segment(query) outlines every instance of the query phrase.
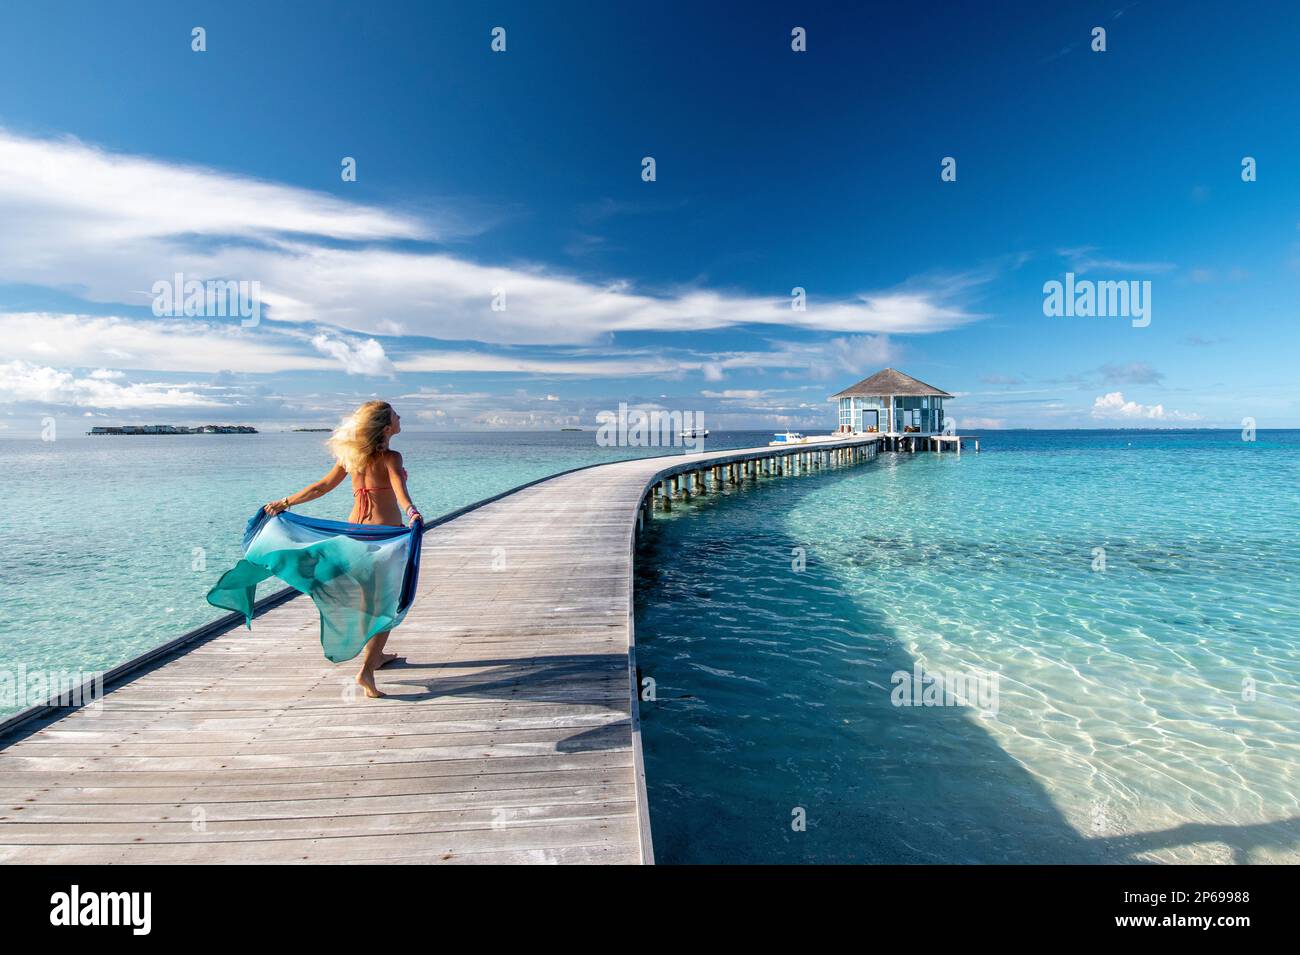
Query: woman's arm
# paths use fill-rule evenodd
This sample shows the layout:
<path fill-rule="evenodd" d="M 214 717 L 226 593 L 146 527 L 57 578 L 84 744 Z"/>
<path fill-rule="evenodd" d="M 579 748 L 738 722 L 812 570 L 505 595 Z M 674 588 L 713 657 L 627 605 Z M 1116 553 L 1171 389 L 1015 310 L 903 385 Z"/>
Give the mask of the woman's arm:
<path fill-rule="evenodd" d="M 385 461 L 390 481 L 399 505 L 412 521 L 423 518 L 410 499 L 406 484 L 406 473 L 404 468 L 401 453 L 391 450 L 386 456 Z"/>
<path fill-rule="evenodd" d="M 268 514 L 275 515 L 294 505 L 308 502 L 319 498 L 330 492 L 341 483 L 346 476 L 347 472 L 340 464 L 336 465 L 320 480 L 285 498 L 265 504 L 264 509 Z"/>

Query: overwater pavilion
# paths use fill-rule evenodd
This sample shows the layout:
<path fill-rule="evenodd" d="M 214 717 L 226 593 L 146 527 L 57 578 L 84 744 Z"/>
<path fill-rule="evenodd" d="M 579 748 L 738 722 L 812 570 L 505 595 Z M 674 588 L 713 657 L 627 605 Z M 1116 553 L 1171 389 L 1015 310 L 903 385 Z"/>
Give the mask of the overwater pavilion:
<path fill-rule="evenodd" d="M 832 396 L 838 403 L 838 418 L 841 429 L 856 432 L 877 432 L 888 434 L 914 433 L 923 435 L 944 433 L 944 400 L 953 398 L 950 394 L 892 368 L 886 368 Z"/>
<path fill-rule="evenodd" d="M 948 424 L 945 414 L 945 401 L 954 398 L 951 394 L 894 369 L 886 368 L 831 396 L 838 406 L 838 433 L 880 433 L 896 447 L 899 439 L 906 439 L 909 449 L 919 446 L 914 439 L 928 439 L 921 443 L 926 447 L 941 448 L 944 435 Z M 959 450 L 961 438 L 955 438 Z"/>

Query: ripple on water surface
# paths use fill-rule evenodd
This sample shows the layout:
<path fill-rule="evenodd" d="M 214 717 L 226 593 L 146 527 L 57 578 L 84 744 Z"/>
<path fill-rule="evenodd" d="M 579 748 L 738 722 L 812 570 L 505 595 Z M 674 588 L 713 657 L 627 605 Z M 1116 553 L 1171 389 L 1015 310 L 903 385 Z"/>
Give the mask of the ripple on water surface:
<path fill-rule="evenodd" d="M 660 861 L 957 862 L 1300 861 L 1300 811 L 1296 790 L 1300 751 L 1299 553 L 1287 536 L 1299 503 L 1300 437 L 1291 432 L 1254 448 L 1217 435 L 1068 442 L 1054 436 L 1000 436 L 983 455 L 888 456 L 856 469 L 768 482 L 658 518 L 638 557 L 637 662 L 656 681 L 657 701 L 642 704 L 652 827 Z M 970 707 L 895 707 L 891 676 L 919 664 L 928 672 L 998 674 L 996 715 Z M 792 572 L 797 547 L 806 553 L 806 570 Z M 806 813 L 807 831 L 791 829 L 798 811 Z"/>

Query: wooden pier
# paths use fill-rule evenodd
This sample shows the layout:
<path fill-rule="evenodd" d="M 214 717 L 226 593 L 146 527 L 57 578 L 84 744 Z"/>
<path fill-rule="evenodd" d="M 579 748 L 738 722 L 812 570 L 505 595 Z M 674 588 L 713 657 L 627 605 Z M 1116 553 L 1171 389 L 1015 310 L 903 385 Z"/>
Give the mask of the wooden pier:
<path fill-rule="evenodd" d="M 871 434 L 837 441 L 647 458 L 579 469 L 525 486 L 432 522 L 425 539 L 418 598 L 388 647 L 407 658 L 378 674 L 386 699 L 370 701 L 352 690 L 355 662 L 332 667 L 320 655 L 317 614 L 311 601 L 283 591 L 264 602 L 250 634 L 231 615 L 109 673 L 109 691 L 97 704 L 73 710 L 35 708 L 0 724 L 0 863 L 652 863 L 637 708 L 632 568 L 637 529 L 676 500 L 748 481 L 852 464 L 875 456 L 881 437 Z"/>
<path fill-rule="evenodd" d="M 881 434 L 882 449 L 903 452 L 931 451 L 942 454 L 945 449 L 955 452 L 959 456 L 963 447 L 973 445 L 975 452 L 980 453 L 980 440 L 978 436 L 935 433 L 896 432 Z"/>

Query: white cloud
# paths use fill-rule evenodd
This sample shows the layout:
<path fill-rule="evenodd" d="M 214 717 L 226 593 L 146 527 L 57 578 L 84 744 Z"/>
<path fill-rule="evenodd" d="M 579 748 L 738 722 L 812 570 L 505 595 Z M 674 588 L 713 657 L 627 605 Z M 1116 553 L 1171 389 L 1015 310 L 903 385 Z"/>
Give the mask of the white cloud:
<path fill-rule="evenodd" d="M 5 356 L 71 367 L 99 368 L 95 375 L 114 369 L 215 373 L 230 369 L 248 374 L 304 370 L 327 370 L 337 367 L 333 361 L 306 352 L 299 343 L 264 326 L 245 329 L 236 324 L 208 323 L 192 319 L 154 319 L 144 320 L 71 314 L 35 313 L 0 313 L 0 334 Z"/>
<path fill-rule="evenodd" d="M 1121 391 L 1108 393 L 1095 399 L 1091 412 L 1092 418 L 1100 420 L 1145 420 L 1168 421 L 1190 421 L 1199 419 L 1201 415 L 1164 409 L 1163 404 L 1145 405 L 1125 399 Z"/>
<path fill-rule="evenodd" d="M 762 398 L 768 393 L 764 391 L 756 389 L 728 389 L 720 392 L 716 391 L 704 390 L 700 392 L 701 396 L 709 398 L 730 399 L 748 399 L 750 400 Z"/>
<path fill-rule="evenodd" d="M 554 414 L 543 414 L 531 411 L 497 411 L 480 414 L 474 418 L 473 424 L 487 427 L 514 430 L 527 430 L 541 428 L 551 429 L 559 427 L 570 427 L 579 426 L 582 422 L 578 415 Z"/>
<path fill-rule="evenodd" d="M 147 383 L 122 384 L 96 377 L 77 378 L 72 373 L 19 360 L 0 364 L 0 403 L 24 403 L 114 409 L 173 408 L 208 408 L 223 407 L 222 403 L 182 386 Z"/>
<path fill-rule="evenodd" d="M 887 335 L 858 335 L 842 337 L 819 343 L 772 342 L 772 350 L 725 353 L 711 357 L 703 366 L 705 381 L 722 380 L 724 371 L 740 368 L 798 369 L 817 379 L 854 375 L 860 377 L 898 360 L 899 350 Z M 717 371 L 716 378 L 709 373 L 711 368 Z"/>
<path fill-rule="evenodd" d="M 387 248 L 392 240 L 435 240 L 440 228 L 427 221 L 305 190 L 203 168 L 108 153 L 73 140 L 29 140 L 0 130 L 0 219 L 14 225 L 0 232 L 0 280 L 76 290 L 90 301 L 147 305 L 153 283 L 180 271 L 190 278 L 259 281 L 262 304 L 272 319 L 329 326 L 362 334 L 406 334 L 504 344 L 598 343 L 617 331 L 691 331 L 750 324 L 845 332 L 926 333 L 957 327 L 978 318 L 948 301 L 948 289 L 900 288 L 826 300 L 813 295 L 806 312 L 793 312 L 785 295 L 757 296 L 695 288 L 652 293 L 624 281 L 599 283 L 537 267 L 488 265 L 439 252 Z M 493 290 L 505 289 L 507 309 L 492 311 Z M 337 240 L 355 240 L 355 247 L 337 248 Z"/>
<path fill-rule="evenodd" d="M 0 178 L 0 207 L 21 214 L 24 230 L 39 241 L 26 258 L 36 260 L 50 239 L 93 246 L 183 235 L 262 237 L 292 232 L 346 239 L 429 238 L 429 227 L 411 218 L 318 193 L 208 169 L 99 150 L 70 137 L 57 140 L 23 138 L 0 129 L 0 166 L 7 174 Z"/>
<path fill-rule="evenodd" d="M 698 372 L 708 381 L 720 381 L 729 369 L 787 369 L 818 377 L 865 374 L 889 360 L 896 351 L 885 336 L 853 336 L 818 344 L 773 342 L 771 350 L 698 354 L 683 350 L 643 349 L 548 349 L 540 351 L 435 348 L 406 350 L 390 357 L 384 344 L 374 339 L 359 340 L 337 333 L 264 322 L 256 327 L 196 319 L 140 319 L 72 314 L 0 312 L 0 339 L 4 344 L 4 356 L 55 367 L 95 369 L 88 374 L 91 379 L 116 380 L 126 372 L 163 371 L 220 375 L 342 370 L 355 375 L 390 377 L 397 373 L 458 373 L 513 374 L 540 377 L 679 377 Z"/>
<path fill-rule="evenodd" d="M 373 338 L 362 341 L 351 341 L 321 333 L 312 338 L 312 344 L 319 351 L 336 359 L 349 375 L 359 375 L 393 377 L 395 369 L 385 353 L 384 348 Z"/>
<path fill-rule="evenodd" d="M 898 350 L 889 338 L 883 335 L 861 335 L 834 339 L 829 342 L 828 350 L 835 369 L 851 373 L 861 373 L 866 374 L 869 369 L 890 364 L 898 358 Z"/>
<path fill-rule="evenodd" d="M 401 372 L 457 372 L 516 373 L 547 376 L 569 376 L 610 377 L 677 374 L 699 366 L 698 362 L 679 361 L 653 356 L 633 356 L 604 359 L 571 357 L 525 357 L 474 351 L 441 350 L 416 352 L 397 359 L 394 364 Z"/>

